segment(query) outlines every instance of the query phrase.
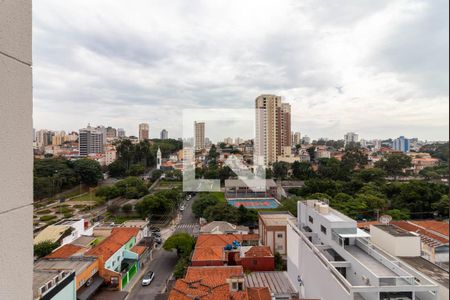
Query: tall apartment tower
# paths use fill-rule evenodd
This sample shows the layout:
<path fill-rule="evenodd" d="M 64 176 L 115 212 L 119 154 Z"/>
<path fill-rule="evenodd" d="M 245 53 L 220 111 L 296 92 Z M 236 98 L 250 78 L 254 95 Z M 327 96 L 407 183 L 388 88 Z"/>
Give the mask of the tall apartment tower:
<path fill-rule="evenodd" d="M 393 149 L 399 151 L 406 153 L 410 151 L 410 140 L 404 137 L 405 136 L 400 136 L 400 137 L 394 140 L 393 143 Z"/>
<path fill-rule="evenodd" d="M 116 138 L 117 136 L 117 130 L 114 128 L 109 126 L 109 127 L 106 128 L 106 132 L 107 138 Z"/>
<path fill-rule="evenodd" d="M 164 128 L 161 132 L 160 137 L 161 140 L 167 140 L 168 138 L 168 131 L 165 129 Z"/>
<path fill-rule="evenodd" d="M 87 156 L 90 154 L 103 153 L 104 151 L 103 136 L 103 132 L 92 127 L 89 124 L 88 127 L 83 129 L 79 129 L 79 152 L 80 156 Z"/>
<path fill-rule="evenodd" d="M 287 103 L 283 103 L 281 97 L 274 95 L 261 95 L 255 99 L 256 117 L 256 124 L 255 153 L 259 164 L 270 165 L 277 161 L 277 157 L 283 155 L 284 147 L 288 147 L 292 146 L 291 127 L 291 106 Z"/>
<path fill-rule="evenodd" d="M 149 124 L 147 123 L 142 123 L 140 124 L 139 125 L 139 141 L 143 141 L 149 139 Z"/>
<path fill-rule="evenodd" d="M 359 140 L 359 135 L 353 132 L 350 132 L 344 135 L 344 139 L 345 145 L 348 145 L 353 143 L 357 143 Z"/>
<path fill-rule="evenodd" d="M 195 150 L 201 150 L 205 148 L 205 123 L 203 122 L 194 122 L 194 126 L 195 136 L 194 134 L 195 140 Z"/>
<path fill-rule="evenodd" d="M 301 144 L 302 140 L 301 137 L 301 133 L 299 132 L 295 132 L 292 137 L 293 145 L 294 146 Z"/>
<path fill-rule="evenodd" d="M 122 138 L 126 137 L 126 134 L 124 129 L 122 128 L 118 128 L 117 131 L 117 136 L 118 138 Z"/>

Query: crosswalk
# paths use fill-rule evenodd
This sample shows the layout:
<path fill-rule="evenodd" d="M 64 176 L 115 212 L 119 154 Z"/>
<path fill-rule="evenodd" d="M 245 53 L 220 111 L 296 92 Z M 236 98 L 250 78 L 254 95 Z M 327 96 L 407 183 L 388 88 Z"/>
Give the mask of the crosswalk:
<path fill-rule="evenodd" d="M 196 224 L 178 224 L 175 230 L 175 233 L 185 232 L 190 234 L 193 235 L 194 235 L 198 234 L 199 230 L 199 226 Z"/>

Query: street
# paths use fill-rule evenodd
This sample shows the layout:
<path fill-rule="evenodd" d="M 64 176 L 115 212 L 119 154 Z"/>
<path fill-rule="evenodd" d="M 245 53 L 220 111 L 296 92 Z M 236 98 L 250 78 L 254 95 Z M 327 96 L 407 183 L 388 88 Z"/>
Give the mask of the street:
<path fill-rule="evenodd" d="M 149 265 L 146 266 L 144 270 L 140 272 L 139 277 L 135 284 L 132 288 L 126 300 L 150 300 L 155 299 L 156 295 L 162 292 L 165 287 L 167 281 L 170 277 L 173 271 L 177 261 L 177 257 L 176 252 L 168 252 L 161 248 L 154 252 L 154 258 Z M 192 204 L 195 199 L 195 197 L 189 201 L 185 201 L 185 208 L 180 221 L 175 228 L 174 233 L 181 232 L 186 232 L 193 234 L 198 222 L 193 213 L 192 212 Z M 141 278 L 147 271 L 151 271 L 155 272 L 155 277 L 153 282 L 148 286 L 141 286 Z"/>

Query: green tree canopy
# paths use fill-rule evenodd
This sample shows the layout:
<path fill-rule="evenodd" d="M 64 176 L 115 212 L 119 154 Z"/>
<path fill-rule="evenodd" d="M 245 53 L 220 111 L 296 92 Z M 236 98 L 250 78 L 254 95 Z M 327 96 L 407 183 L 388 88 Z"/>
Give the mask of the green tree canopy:
<path fill-rule="evenodd" d="M 44 257 L 48 255 L 54 250 L 59 247 L 59 243 L 57 242 L 52 242 L 48 240 L 47 241 L 43 241 L 38 243 L 34 245 L 34 255 L 39 258 L 40 258 Z"/>
<path fill-rule="evenodd" d="M 383 159 L 375 163 L 375 166 L 383 170 L 389 175 L 396 177 L 402 175 L 405 168 L 407 168 L 411 167 L 411 157 L 408 156 L 404 154 L 398 153 L 393 153 L 388 155 Z"/>
<path fill-rule="evenodd" d="M 80 180 L 87 185 L 92 186 L 96 185 L 103 177 L 100 164 L 97 161 L 88 159 L 79 159 L 73 162 L 73 164 L 75 173 L 79 176 Z"/>
<path fill-rule="evenodd" d="M 194 248 L 195 244 L 195 241 L 193 237 L 187 233 L 181 232 L 183 233 L 178 233 L 173 235 L 166 240 L 163 245 L 163 248 L 167 251 L 171 251 L 175 249 L 177 252 L 178 256 L 183 258 L 189 257 L 190 254 Z"/>

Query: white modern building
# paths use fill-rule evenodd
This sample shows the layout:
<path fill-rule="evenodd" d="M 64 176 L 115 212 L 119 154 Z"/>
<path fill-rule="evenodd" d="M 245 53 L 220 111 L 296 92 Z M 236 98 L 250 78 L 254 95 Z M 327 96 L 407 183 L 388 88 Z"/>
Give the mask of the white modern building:
<path fill-rule="evenodd" d="M 357 228 L 356 221 L 329 207 L 327 203 L 316 200 L 298 201 L 298 222 L 288 221 L 287 230 L 287 238 L 288 256 L 287 260 L 288 274 L 291 281 L 298 290 L 300 298 L 329 300 L 439 300 L 439 288 L 434 282 L 405 263 L 387 253 L 370 242 L 370 234 Z"/>
<path fill-rule="evenodd" d="M 359 140 L 359 135 L 353 132 L 350 132 L 344 135 L 344 139 L 345 145 L 348 145 L 353 143 L 357 143 Z"/>

